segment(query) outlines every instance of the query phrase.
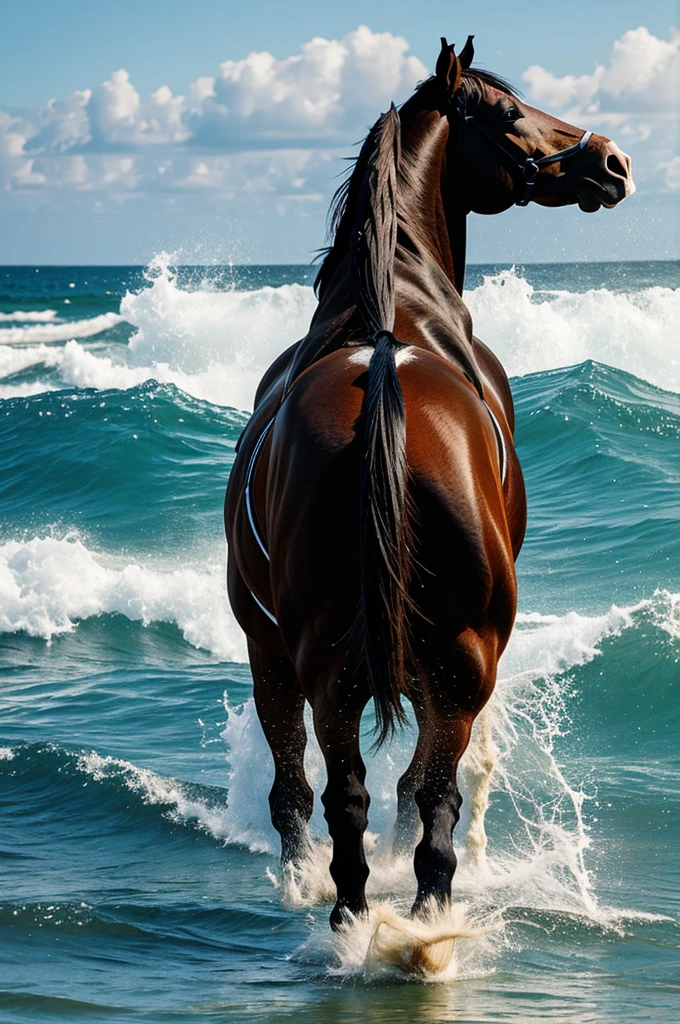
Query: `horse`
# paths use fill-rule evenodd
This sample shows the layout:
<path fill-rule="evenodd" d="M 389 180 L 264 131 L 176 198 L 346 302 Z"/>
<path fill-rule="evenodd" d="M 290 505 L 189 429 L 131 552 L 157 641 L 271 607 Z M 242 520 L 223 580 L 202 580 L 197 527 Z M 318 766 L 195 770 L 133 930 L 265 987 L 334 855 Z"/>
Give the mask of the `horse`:
<path fill-rule="evenodd" d="M 322 798 L 333 850 L 330 871 L 338 896 L 330 916 L 331 928 L 368 911 L 365 890 L 369 871 L 363 845 L 369 802 L 359 738 L 360 719 L 372 697 L 379 746 L 406 720 L 402 697 L 410 701 L 419 731 L 413 759 L 397 784 L 396 851 L 413 853 L 417 890 L 411 913 L 417 917 L 449 904 L 456 861 L 452 836 L 462 801 L 455 777 L 475 719 L 494 690 L 498 660 L 511 635 L 517 604 L 515 564 L 525 533 L 527 506 L 521 469 L 513 443 L 514 417 L 510 383 L 497 357 L 474 334 L 463 296 L 467 214 L 498 214 L 514 205 L 577 206 L 586 213 L 614 206 L 634 190 L 629 159 L 610 139 L 572 126 L 524 103 L 503 78 L 473 66 L 473 36 L 458 54 L 443 37 L 435 71 L 398 110 L 394 106 L 374 124 L 332 206 L 332 239 L 316 278 L 318 306 L 305 337 L 278 356 L 258 385 L 252 417 L 242 434 L 225 497 L 230 605 L 247 638 L 256 709 L 276 767 L 269 803 L 284 866 L 298 864 L 307 852 L 313 793 L 305 776 L 305 702 L 309 703 L 328 778 Z"/>

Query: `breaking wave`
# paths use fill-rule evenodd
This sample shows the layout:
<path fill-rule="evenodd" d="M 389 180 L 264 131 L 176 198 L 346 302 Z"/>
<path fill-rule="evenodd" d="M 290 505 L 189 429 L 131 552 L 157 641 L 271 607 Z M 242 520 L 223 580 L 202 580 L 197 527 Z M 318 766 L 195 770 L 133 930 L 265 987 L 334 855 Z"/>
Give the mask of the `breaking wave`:
<path fill-rule="evenodd" d="M 123 296 L 118 313 L 104 313 L 89 319 L 0 329 L 0 377 L 8 388 L 20 386 L 6 377 L 33 367 L 38 374 L 43 366 L 57 371 L 58 380 L 43 380 L 45 388 L 68 385 L 101 389 L 134 387 L 151 378 L 163 383 L 173 383 L 195 397 L 242 409 L 251 407 L 255 388 L 265 369 L 280 352 L 305 334 L 317 304 L 311 287 L 295 284 L 249 290 L 224 289 L 218 281 L 182 286 L 165 253 L 151 262 L 146 274 L 146 286 Z M 680 365 L 675 340 L 680 330 L 680 289 L 657 286 L 627 293 L 600 288 L 584 292 L 538 291 L 514 269 L 485 277 L 482 284 L 466 293 L 476 332 L 499 355 L 510 375 L 517 376 L 591 359 L 617 366 L 666 389 L 680 390 Z M 93 351 L 79 342 L 125 321 L 131 331 L 128 344 L 113 344 L 105 351 Z M 45 342 L 66 341 L 64 346 L 46 351 Z M 19 355 L 9 343 L 34 346 Z"/>
<path fill-rule="evenodd" d="M 613 607 L 600 616 L 522 614 L 499 666 L 499 679 L 492 700 L 475 724 L 472 741 L 458 772 L 465 803 L 455 841 L 461 852 L 455 892 L 489 910 L 510 905 L 581 915 L 604 927 L 616 926 L 620 912 L 600 905 L 585 857 L 592 838 L 587 804 L 593 799 L 583 779 L 570 777 L 558 758 L 559 740 L 569 728 L 569 707 L 575 691 L 569 674 L 601 656 L 608 641 L 607 658 L 616 657 L 616 640 L 631 629 L 642 635 L 657 628 L 667 642 L 680 640 L 680 595 L 658 592 L 654 597 L 627 608 Z M 257 852 L 278 850 L 278 838 L 269 821 L 267 799 L 274 768 L 251 701 L 230 710 L 224 736 L 230 756 L 230 831 Z M 411 757 L 416 734 L 407 728 L 382 754 L 368 760 L 367 786 L 372 799 L 367 842 L 370 870 L 368 894 L 412 899 L 415 885 L 410 859 L 395 861 L 390 852 L 391 830 L 396 810 L 396 783 Z M 317 802 L 311 823 L 313 843 L 309 856 L 296 876 L 275 880 L 290 903 L 301 906 L 327 901 L 332 890 L 327 869 L 331 857 L 320 806 Z M 307 776 L 318 794 L 324 786 L 325 768 L 308 719 Z M 491 841 L 487 841 L 485 821 L 490 793 L 496 809 Z M 373 724 L 370 713 L 364 718 L 366 740 Z"/>
<path fill-rule="evenodd" d="M 118 614 L 145 625 L 155 622 L 166 622 L 176 625 L 188 643 L 226 660 L 246 661 L 244 638 L 227 607 L 223 563 L 204 563 L 200 570 L 188 566 L 146 565 L 137 561 L 90 550 L 74 531 L 64 536 L 35 537 L 27 540 L 10 540 L 0 545 L 0 633 L 21 632 L 48 640 L 74 630 L 78 622 L 96 616 Z"/>

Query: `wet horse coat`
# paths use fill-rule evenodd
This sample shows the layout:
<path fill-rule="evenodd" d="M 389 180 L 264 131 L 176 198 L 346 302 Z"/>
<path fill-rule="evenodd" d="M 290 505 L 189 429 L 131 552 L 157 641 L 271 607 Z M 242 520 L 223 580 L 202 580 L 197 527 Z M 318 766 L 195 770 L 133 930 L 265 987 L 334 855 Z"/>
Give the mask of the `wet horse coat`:
<path fill-rule="evenodd" d="M 318 275 L 319 306 L 306 337 L 281 355 L 264 377 L 229 480 L 225 509 L 229 545 L 228 582 L 232 607 L 248 638 L 256 707 L 276 765 L 270 804 L 285 863 L 304 856 L 313 795 L 304 773 L 304 701 L 309 701 L 329 780 L 322 798 L 333 846 L 331 869 L 338 896 L 330 921 L 339 925 L 344 911 L 364 912 L 367 866 L 363 846 L 369 803 L 359 742 L 360 718 L 373 697 L 380 742 L 403 720 L 402 695 L 412 704 L 420 732 L 412 762 L 399 783 L 396 847 L 411 850 L 420 824 L 423 834 L 415 850 L 416 913 L 431 899 L 446 904 L 456 863 L 451 839 L 461 803 L 455 775 L 475 718 L 493 691 L 498 660 L 510 636 L 516 610 L 515 560 L 523 540 L 526 518 L 525 492 L 513 441 L 514 416 L 508 379 L 497 358 L 472 333 L 471 317 L 462 299 L 467 212 L 494 213 L 530 199 L 548 206 L 576 203 L 589 210 L 616 203 L 632 190 L 628 158 L 603 136 L 589 135 L 520 103 L 505 83 L 485 72 L 471 70 L 471 39 L 458 57 L 443 39 L 436 72 L 398 112 L 393 108 L 373 127 L 338 201 L 334 240 Z"/>

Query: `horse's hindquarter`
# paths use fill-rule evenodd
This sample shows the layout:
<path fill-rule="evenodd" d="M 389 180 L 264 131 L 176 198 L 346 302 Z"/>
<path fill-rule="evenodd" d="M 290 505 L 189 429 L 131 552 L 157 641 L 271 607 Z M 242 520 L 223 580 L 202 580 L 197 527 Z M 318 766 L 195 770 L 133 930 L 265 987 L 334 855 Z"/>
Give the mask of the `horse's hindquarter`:
<path fill-rule="evenodd" d="M 415 561 L 418 568 L 414 582 L 416 603 L 427 619 L 444 623 L 447 631 L 485 630 L 491 617 L 499 632 L 500 643 L 504 646 L 514 618 L 516 589 L 515 584 L 513 523 L 514 509 L 507 499 L 516 486 L 517 464 L 510 433 L 502 426 L 508 460 L 505 485 L 501 479 L 501 456 L 495 431 L 489 412 L 468 380 L 455 367 L 428 353 L 419 351 L 413 360 L 402 365 L 400 376 L 407 415 L 407 459 L 410 476 L 410 490 L 414 505 Z M 504 409 L 490 393 L 486 395 L 499 424 L 505 424 Z"/>
<path fill-rule="evenodd" d="M 415 572 L 412 580 L 413 600 L 435 628 L 439 622 L 447 634 L 488 629 L 490 618 L 498 635 L 493 647 L 503 648 L 511 627 L 515 603 L 513 547 L 500 477 L 498 444 L 489 413 L 464 375 L 436 355 L 410 347 L 396 356 L 406 411 L 406 445 L 413 510 Z M 355 429 L 361 411 L 371 347 L 340 350 L 319 361 L 302 376 L 277 415 L 268 456 L 265 504 L 258 512 L 264 525 L 271 558 L 270 574 L 272 599 L 286 648 L 296 662 L 298 648 L 313 639 L 342 658 L 343 640 L 352 626 L 358 604 L 359 582 L 359 442 Z"/>

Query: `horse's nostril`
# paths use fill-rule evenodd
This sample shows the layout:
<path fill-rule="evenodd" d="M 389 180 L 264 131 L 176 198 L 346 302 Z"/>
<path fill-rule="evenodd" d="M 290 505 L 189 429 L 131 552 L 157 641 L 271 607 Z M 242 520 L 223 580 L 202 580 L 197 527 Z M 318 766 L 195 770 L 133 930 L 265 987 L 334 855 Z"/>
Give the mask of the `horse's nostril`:
<path fill-rule="evenodd" d="M 618 156 L 614 153 L 610 153 L 607 158 L 605 163 L 607 168 L 611 173 L 625 178 L 628 174 L 627 170 Z"/>

